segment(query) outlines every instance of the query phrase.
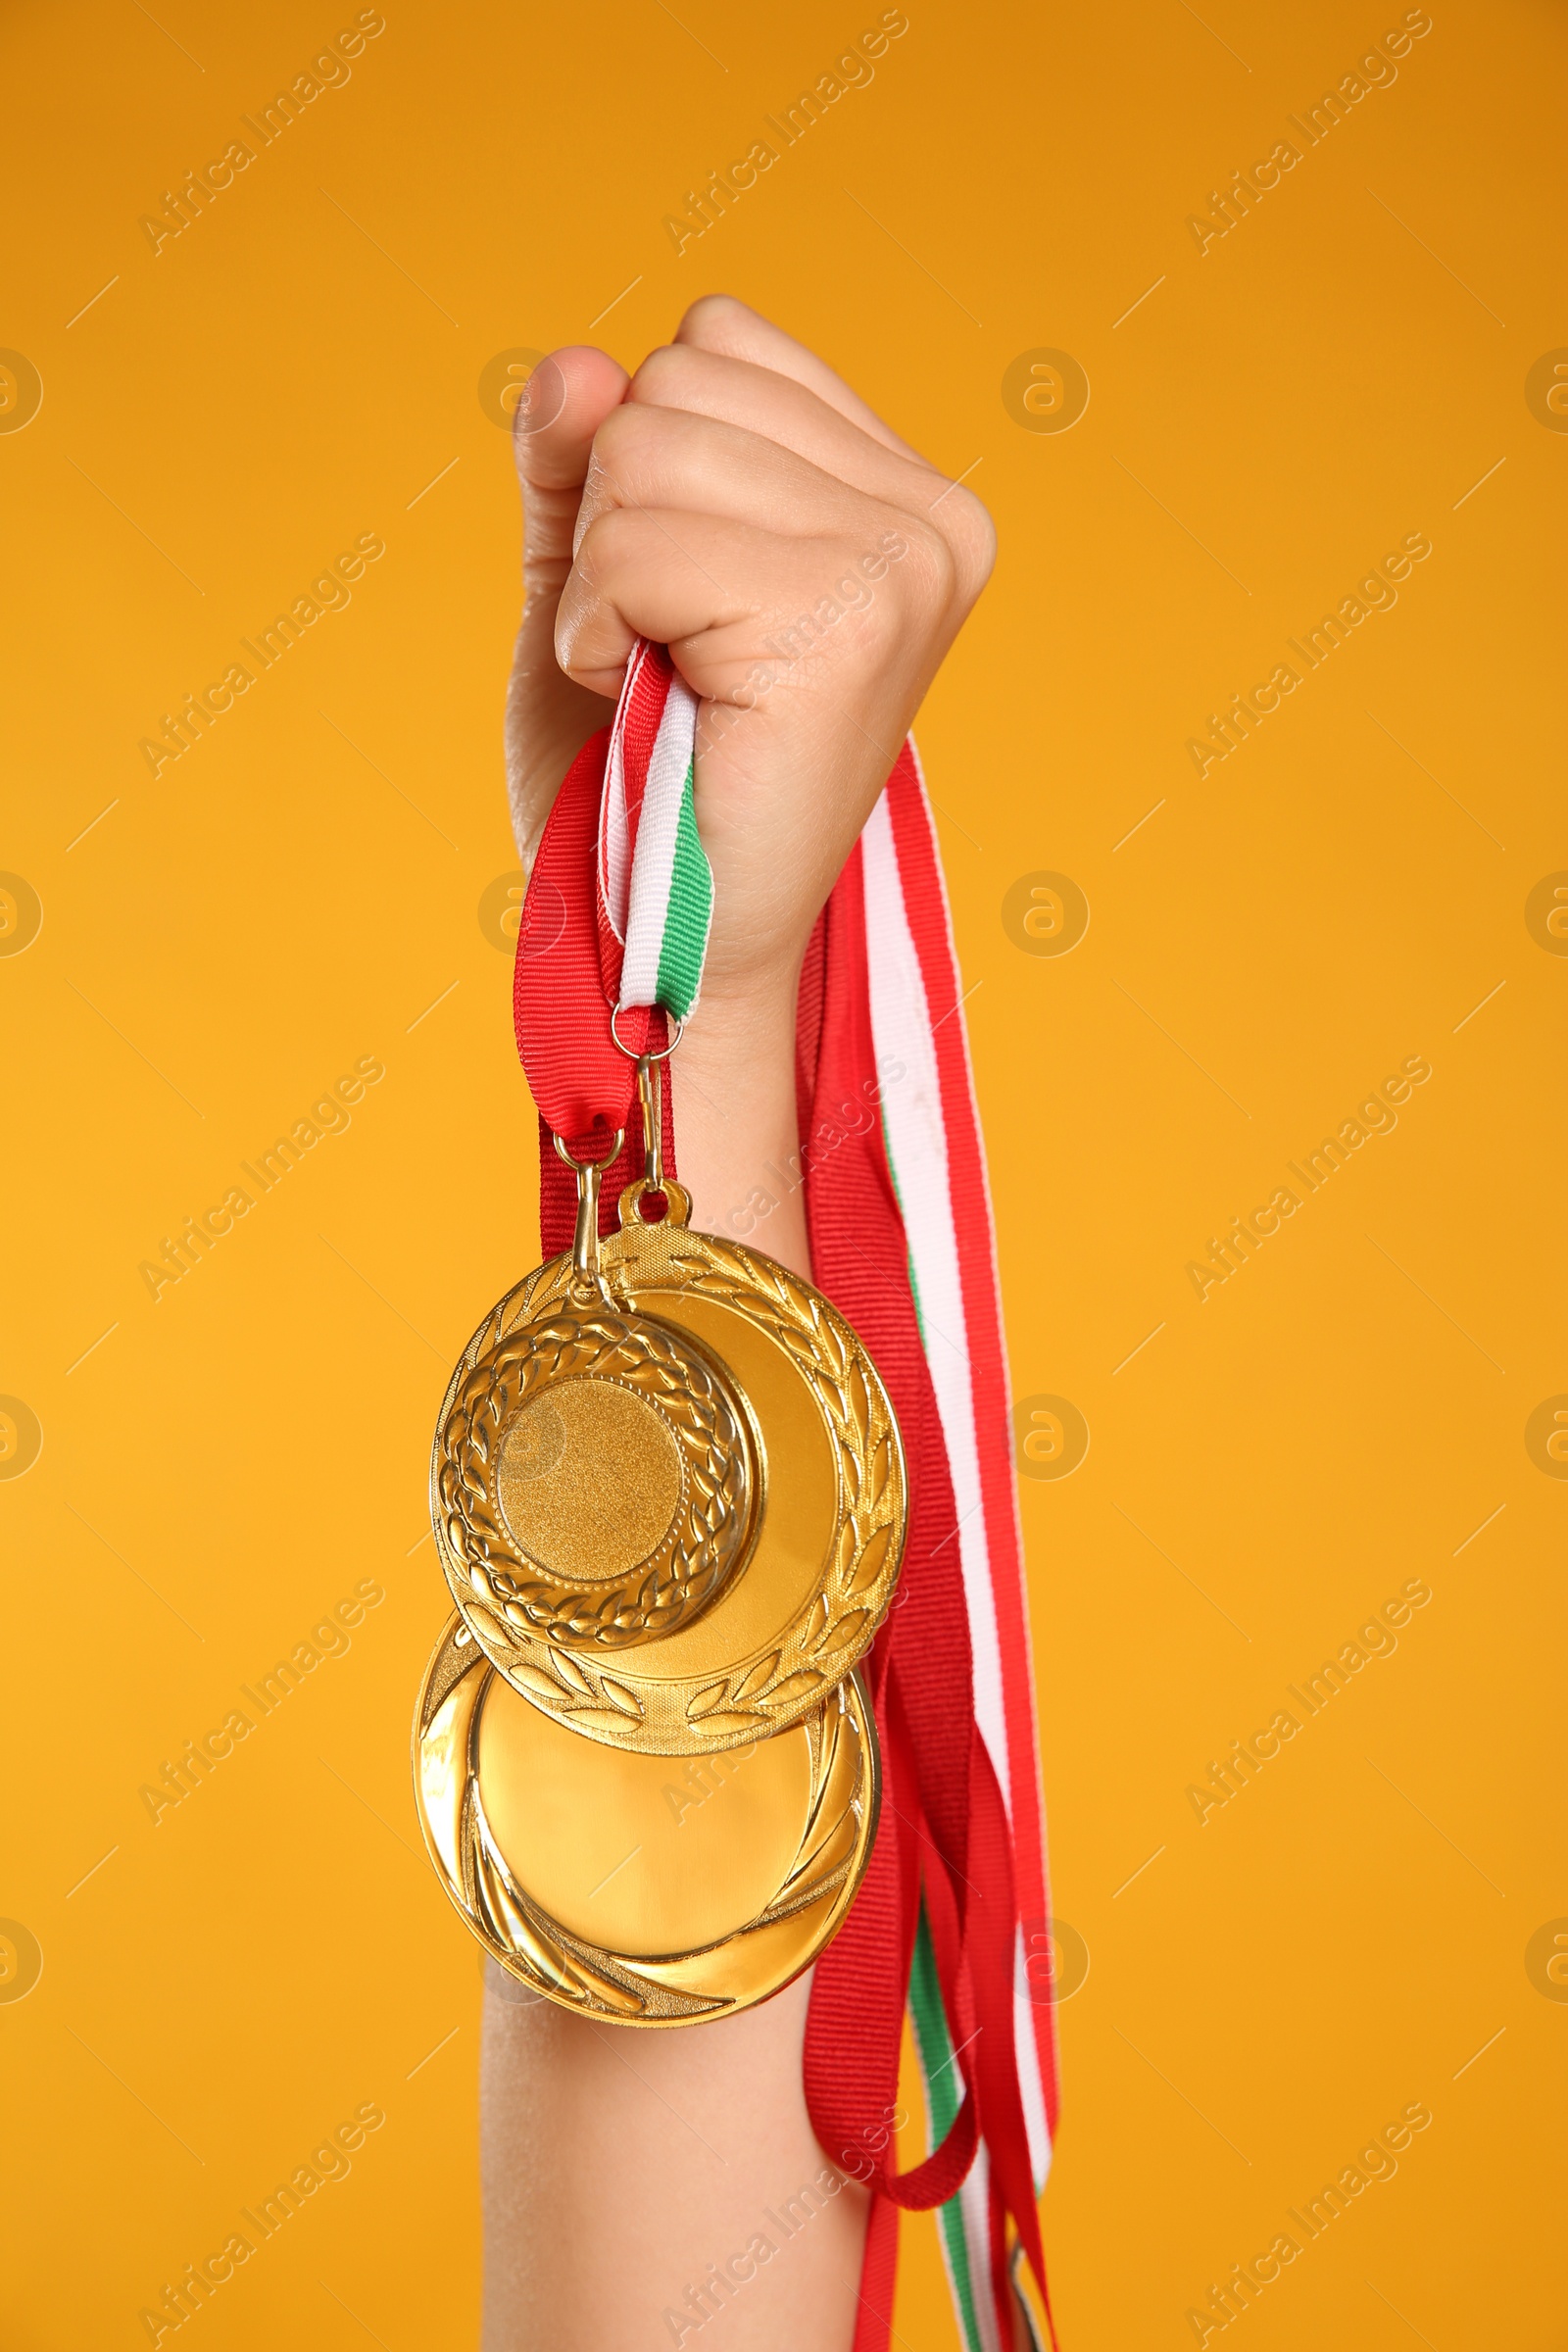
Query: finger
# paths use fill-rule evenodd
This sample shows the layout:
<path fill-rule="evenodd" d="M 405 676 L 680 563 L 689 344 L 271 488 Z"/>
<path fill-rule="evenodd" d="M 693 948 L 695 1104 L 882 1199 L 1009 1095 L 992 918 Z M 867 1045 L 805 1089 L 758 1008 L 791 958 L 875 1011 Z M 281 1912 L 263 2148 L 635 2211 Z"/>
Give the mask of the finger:
<path fill-rule="evenodd" d="M 686 312 L 674 341 L 758 366 L 803 385 L 872 438 L 915 463 L 925 463 L 827 365 L 804 345 L 736 298 L 717 294 L 703 297 Z"/>
<path fill-rule="evenodd" d="M 600 429 L 578 514 L 577 546 L 598 518 L 614 509 L 685 509 L 747 523 L 777 536 L 858 535 L 868 555 L 890 524 L 917 531 L 906 511 L 876 501 L 779 443 L 735 424 L 679 410 L 657 410 L 627 403 L 615 411 Z M 918 534 L 942 547 L 936 530 Z"/>
<path fill-rule="evenodd" d="M 569 566 L 571 529 L 596 432 L 624 396 L 629 380 L 624 369 L 606 354 L 591 347 L 565 347 L 539 363 L 528 379 L 514 418 L 514 450 L 525 505 L 525 564 L 549 566 L 564 558 Z"/>
<path fill-rule="evenodd" d="M 682 674 L 699 697 L 750 705 L 760 665 L 770 670 L 767 692 L 786 675 L 804 684 L 806 660 L 833 640 L 833 653 L 863 652 L 877 600 L 858 568 L 854 549 L 831 537 L 778 536 L 742 519 L 675 509 L 612 509 L 598 519 L 584 538 L 558 614 L 557 656 L 568 675 L 598 693 L 614 692 L 637 637 L 667 644 Z M 811 627 L 807 616 L 824 612 L 830 598 L 838 618 Z"/>
<path fill-rule="evenodd" d="M 577 346 L 558 349 L 537 365 L 523 388 L 514 418 L 514 448 L 520 478 L 531 486 L 564 489 L 581 486 L 594 431 L 624 394 L 629 378 L 617 362 L 597 347 Z"/>
<path fill-rule="evenodd" d="M 514 422 L 514 447 L 524 502 L 524 604 L 509 685 L 505 732 L 507 775 L 514 833 L 524 866 L 529 865 L 555 796 L 575 755 L 608 715 L 601 699 L 562 672 L 553 650 L 557 610 L 571 564 L 574 525 L 595 433 L 622 397 L 629 379 L 608 355 L 588 347 L 566 347 L 540 363 L 528 380 Z"/>
<path fill-rule="evenodd" d="M 995 530 L 987 510 L 971 492 L 941 474 L 894 435 L 815 356 L 731 298 L 710 296 L 683 320 L 682 334 L 700 312 L 712 315 L 718 332 L 759 352 L 798 362 L 799 373 L 776 372 L 764 360 L 730 355 L 696 343 L 678 343 L 649 356 L 629 389 L 625 406 L 672 405 L 729 418 L 796 450 L 819 467 L 926 521 L 941 534 L 953 555 L 960 592 L 972 602 L 991 573 L 996 552 Z"/>
<path fill-rule="evenodd" d="M 915 514 L 929 513 L 947 486 L 944 478 L 922 462 L 870 433 L 806 384 L 745 361 L 677 342 L 652 352 L 634 375 L 626 395 L 627 405 L 686 411 L 734 424 L 778 443 L 841 480 Z"/>

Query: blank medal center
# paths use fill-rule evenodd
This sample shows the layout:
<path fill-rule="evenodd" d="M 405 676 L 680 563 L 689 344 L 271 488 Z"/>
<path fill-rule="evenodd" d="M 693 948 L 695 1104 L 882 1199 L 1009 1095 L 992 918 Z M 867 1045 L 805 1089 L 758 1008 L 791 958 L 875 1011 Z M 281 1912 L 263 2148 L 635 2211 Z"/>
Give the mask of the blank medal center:
<path fill-rule="evenodd" d="M 497 1465 L 497 1499 L 517 1546 L 547 1571 L 567 1581 L 598 1582 L 623 1575 L 654 1551 L 668 1532 L 682 1498 L 682 1461 L 674 1436 L 657 1408 L 628 1390 L 604 1380 L 578 1379 L 557 1384 L 519 1412 L 505 1433 Z"/>

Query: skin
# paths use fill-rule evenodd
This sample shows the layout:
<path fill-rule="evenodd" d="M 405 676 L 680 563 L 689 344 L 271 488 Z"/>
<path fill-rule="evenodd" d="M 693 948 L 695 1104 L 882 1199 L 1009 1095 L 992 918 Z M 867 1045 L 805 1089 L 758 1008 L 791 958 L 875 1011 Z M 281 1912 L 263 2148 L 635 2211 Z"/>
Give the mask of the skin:
<path fill-rule="evenodd" d="M 557 351 L 531 376 L 514 436 L 525 520 L 525 602 L 507 705 L 507 767 L 514 827 L 526 865 L 572 757 L 609 716 L 635 638 L 663 642 L 702 704 L 696 765 L 697 820 L 714 876 L 714 915 L 702 1001 L 671 1064 L 680 1174 L 694 1196 L 693 1223 L 713 1230 L 798 1147 L 794 1076 L 795 1006 L 801 964 L 813 922 L 872 807 L 940 662 L 991 572 L 995 540 L 985 509 L 903 443 L 816 356 L 737 300 L 705 297 L 631 377 L 606 353 L 583 346 Z M 486 2246 L 484 2352 L 558 2352 L 566 2343 L 636 2352 L 672 2339 L 662 2314 L 765 2226 L 761 2219 L 823 2168 L 801 2089 L 808 1976 L 758 2009 L 719 2023 L 656 2034 L 593 2024 L 495 1981 L 486 1994 L 481 2097 Z M 729 2352 L 789 2344 L 848 2352 L 854 2330 L 867 2199 L 848 2183 L 722 2309 Z M 804 1274 L 811 1269 L 799 1192 L 757 1226 L 754 1243 Z"/>

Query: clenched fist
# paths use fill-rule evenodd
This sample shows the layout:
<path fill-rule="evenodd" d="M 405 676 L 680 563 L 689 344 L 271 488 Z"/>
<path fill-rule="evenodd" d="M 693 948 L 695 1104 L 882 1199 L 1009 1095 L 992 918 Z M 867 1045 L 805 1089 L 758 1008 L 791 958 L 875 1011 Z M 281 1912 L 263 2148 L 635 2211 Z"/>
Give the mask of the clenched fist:
<path fill-rule="evenodd" d="M 514 825 L 526 862 L 572 756 L 610 713 L 635 637 L 668 643 L 676 666 L 702 701 L 696 766 L 696 816 L 714 874 L 714 914 L 703 1008 L 709 1029 L 724 1007 L 791 992 L 811 925 L 870 809 L 940 662 L 990 574 L 995 543 L 986 511 L 905 445 L 820 360 L 740 302 L 710 295 L 687 312 L 673 343 L 652 353 L 632 378 L 598 349 L 566 347 L 536 368 L 518 414 L 515 446 L 525 504 L 525 607 L 508 707 L 508 762 Z"/>

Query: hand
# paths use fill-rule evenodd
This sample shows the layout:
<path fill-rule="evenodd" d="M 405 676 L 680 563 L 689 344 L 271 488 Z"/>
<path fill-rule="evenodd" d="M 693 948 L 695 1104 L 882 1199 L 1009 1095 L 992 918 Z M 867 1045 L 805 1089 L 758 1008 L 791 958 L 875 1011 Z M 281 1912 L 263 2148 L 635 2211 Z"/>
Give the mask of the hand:
<path fill-rule="evenodd" d="M 677 668 L 702 700 L 696 768 L 697 820 L 714 874 L 714 915 L 700 1021 L 709 1031 L 723 1005 L 789 998 L 811 926 L 883 784 L 931 678 L 990 573 L 995 544 L 986 511 L 900 441 L 821 361 L 737 300 L 710 295 L 687 312 L 673 344 L 655 351 L 631 378 L 602 351 L 564 348 L 534 370 L 514 441 L 524 494 L 526 605 L 508 702 L 508 765 L 518 845 L 529 859 L 570 758 L 609 714 L 636 636 L 669 644 Z"/>

